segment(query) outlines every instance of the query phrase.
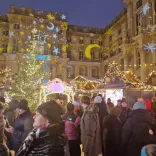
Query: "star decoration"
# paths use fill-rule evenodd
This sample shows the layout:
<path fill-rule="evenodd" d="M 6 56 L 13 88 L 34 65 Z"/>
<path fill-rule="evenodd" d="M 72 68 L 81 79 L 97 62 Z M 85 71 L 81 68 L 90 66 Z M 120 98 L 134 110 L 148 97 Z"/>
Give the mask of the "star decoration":
<path fill-rule="evenodd" d="M 31 39 L 31 36 L 29 34 L 28 39 Z"/>
<path fill-rule="evenodd" d="M 58 48 L 54 47 L 53 53 L 54 52 L 57 56 L 59 53 L 59 52 Z"/>
<path fill-rule="evenodd" d="M 36 21 L 34 19 L 33 24 L 36 25 Z"/>
<path fill-rule="evenodd" d="M 60 28 L 56 27 L 55 31 L 58 33 L 60 30 Z"/>
<path fill-rule="evenodd" d="M 63 30 L 67 30 L 68 26 L 68 23 L 64 22 L 61 24 L 61 29 Z"/>
<path fill-rule="evenodd" d="M 55 18 L 53 15 L 49 14 L 48 13 L 47 18 L 50 20 L 54 20 Z"/>
<path fill-rule="evenodd" d="M 57 37 L 57 35 L 55 34 L 53 34 L 53 38 L 56 39 Z"/>
<path fill-rule="evenodd" d="M 152 33 L 155 29 L 155 27 L 150 25 L 148 25 L 146 29 L 147 34 L 148 33 Z"/>
<path fill-rule="evenodd" d="M 24 32 L 20 32 L 20 35 L 23 36 L 24 34 Z"/>
<path fill-rule="evenodd" d="M 39 23 L 43 23 L 44 21 L 44 19 L 42 17 L 39 21 L 41 22 Z"/>
<path fill-rule="evenodd" d="M 146 15 L 147 12 L 150 8 L 148 3 L 146 3 L 143 8 L 141 12 L 142 12 L 143 15 Z"/>
<path fill-rule="evenodd" d="M 144 49 L 153 53 L 154 52 L 152 51 L 156 49 L 155 45 L 156 47 L 156 44 L 150 43 L 146 44 L 148 45 L 144 45 L 145 48 Z"/>
<path fill-rule="evenodd" d="M 106 35 L 107 37 L 112 35 L 112 29 L 110 29 L 105 33 L 105 37 Z"/>
<path fill-rule="evenodd" d="M 66 18 L 66 17 L 63 13 L 61 16 L 62 21 L 63 20 L 67 19 Z"/>
<path fill-rule="evenodd" d="M 14 36 L 14 32 L 10 32 L 10 37 Z"/>
<path fill-rule="evenodd" d="M 43 30 L 44 27 L 43 23 L 42 25 L 41 23 L 40 28 L 42 28 Z"/>

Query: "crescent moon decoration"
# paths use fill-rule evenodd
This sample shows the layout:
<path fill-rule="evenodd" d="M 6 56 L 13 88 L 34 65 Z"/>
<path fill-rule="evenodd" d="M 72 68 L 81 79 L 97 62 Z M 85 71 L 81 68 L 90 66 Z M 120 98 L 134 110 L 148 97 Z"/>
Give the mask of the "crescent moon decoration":
<path fill-rule="evenodd" d="M 49 30 L 53 30 L 55 28 L 54 24 L 50 22 L 51 26 L 52 27 L 47 26 L 48 31 Z"/>
<path fill-rule="evenodd" d="M 91 44 L 86 48 L 85 52 L 85 56 L 89 59 L 91 59 L 91 49 L 94 48 L 99 48 L 101 47 L 97 44 Z"/>

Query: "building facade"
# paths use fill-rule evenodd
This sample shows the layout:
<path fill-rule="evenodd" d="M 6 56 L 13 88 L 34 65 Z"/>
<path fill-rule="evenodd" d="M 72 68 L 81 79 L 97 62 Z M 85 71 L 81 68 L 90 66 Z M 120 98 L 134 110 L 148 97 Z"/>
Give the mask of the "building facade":
<path fill-rule="evenodd" d="M 10 12 L 5 16 L 0 16 L 0 68 L 3 69 L 7 67 L 12 69 L 13 72 L 18 72 L 18 61 L 26 52 L 27 43 L 30 38 L 32 29 L 41 34 L 40 40 L 45 43 L 35 49 L 42 55 L 50 55 L 49 66 L 50 68 L 52 65 L 52 79 L 57 77 L 69 82 L 74 78 L 79 75 L 94 77 L 98 79 L 103 78 L 108 67 L 108 64 L 114 61 L 120 64 L 121 70 L 131 70 L 136 74 L 139 79 L 144 80 L 152 70 L 156 70 L 156 52 L 155 48 L 156 40 L 155 34 L 156 34 L 156 0 L 122 0 L 126 5 L 125 9 L 106 27 L 102 29 L 72 25 L 66 20 L 66 15 L 50 12 L 46 12 L 25 8 L 19 8 L 11 5 Z M 87 57 L 85 50 L 89 45 L 92 45 L 89 51 L 91 58 Z M 146 4 L 149 6 L 148 10 L 144 10 Z M 38 45 L 41 41 L 35 41 Z M 99 45 L 98 49 L 93 45 Z M 148 47 L 153 45 L 153 49 Z"/>

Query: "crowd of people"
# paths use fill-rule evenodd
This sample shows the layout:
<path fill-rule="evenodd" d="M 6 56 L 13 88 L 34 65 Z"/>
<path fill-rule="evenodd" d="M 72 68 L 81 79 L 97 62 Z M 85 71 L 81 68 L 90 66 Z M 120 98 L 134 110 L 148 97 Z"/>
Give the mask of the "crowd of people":
<path fill-rule="evenodd" d="M 156 99 L 153 99 L 153 104 L 147 99 L 138 98 L 132 108 L 129 109 L 126 98 L 119 99 L 116 106 L 112 103 L 109 97 L 106 102 L 100 94 L 91 99 L 89 96 L 81 96 L 80 103 L 77 101 L 71 102 L 66 105 L 63 105 L 57 101 L 52 100 L 38 106 L 36 110 L 35 114 L 30 111 L 28 103 L 25 99 L 19 101 L 11 99 L 7 109 L 3 106 L 4 99 L 0 97 L 0 156 L 10 156 L 14 155 L 19 156 L 81 156 L 82 151 L 85 156 L 96 156 L 100 155 L 107 156 L 156 156 L 156 111 L 154 107 L 156 104 Z"/>

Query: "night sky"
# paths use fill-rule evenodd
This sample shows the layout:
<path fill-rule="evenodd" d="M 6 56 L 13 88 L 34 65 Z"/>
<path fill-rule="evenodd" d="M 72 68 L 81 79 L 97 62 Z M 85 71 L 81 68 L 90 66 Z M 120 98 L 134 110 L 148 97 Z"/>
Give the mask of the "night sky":
<path fill-rule="evenodd" d="M 9 11 L 10 4 L 11 5 L 13 5 L 21 7 L 32 8 L 38 10 L 45 11 L 49 11 L 68 14 L 67 15 L 67 19 L 70 23 L 70 24 L 86 26 L 92 27 L 103 28 L 113 20 L 120 12 L 124 7 L 124 5 L 121 0 L 41 0 L 3 0 L 0 4 L 0 14 L 4 14 Z"/>

